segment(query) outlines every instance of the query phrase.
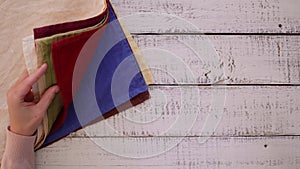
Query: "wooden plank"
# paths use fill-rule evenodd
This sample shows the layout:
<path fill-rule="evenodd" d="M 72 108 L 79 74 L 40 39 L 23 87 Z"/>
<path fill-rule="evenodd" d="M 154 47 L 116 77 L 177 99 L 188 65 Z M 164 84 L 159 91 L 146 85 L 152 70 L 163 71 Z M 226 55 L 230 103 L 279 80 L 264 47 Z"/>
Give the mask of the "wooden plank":
<path fill-rule="evenodd" d="M 93 2 L 85 3 L 81 0 L 82 6 L 78 7 L 77 3 L 69 3 L 70 0 L 65 0 L 58 4 L 50 0 L 46 1 L 34 1 L 34 6 L 32 3 L 15 0 L 9 1 L 2 1 L 0 8 L 1 17 L 3 14 L 3 21 L 0 25 L 1 30 L 0 37 L 7 40 L 0 47 L 1 58 L 0 75 L 1 79 L 0 86 L 0 93 L 4 95 L 9 87 L 25 68 L 22 53 L 22 38 L 31 34 L 34 27 L 70 20 L 75 20 L 85 18 L 97 14 L 95 5 L 98 0 L 94 0 Z M 263 62 L 260 60 L 256 63 L 252 59 L 252 64 L 265 63 L 262 67 L 270 65 L 269 69 L 263 70 L 265 72 L 272 72 L 272 76 L 262 77 L 262 71 L 256 71 L 256 76 L 252 77 L 242 77 L 237 79 L 232 83 L 237 83 L 237 81 L 241 81 L 245 78 L 244 82 L 250 83 L 267 83 L 271 81 L 273 83 L 289 83 L 289 77 L 292 84 L 293 83 L 298 83 L 299 79 L 297 69 L 299 67 L 297 64 L 299 56 L 299 42 L 298 37 L 283 37 L 282 40 L 268 42 L 269 36 L 255 36 L 255 39 L 241 41 L 236 39 L 233 39 L 224 42 L 233 43 L 237 40 L 234 46 L 226 45 L 222 45 L 226 50 L 224 56 L 230 59 L 230 47 L 232 47 L 233 52 L 244 53 L 249 50 L 249 54 L 245 55 L 251 58 L 258 54 L 258 59 L 266 55 L 270 57 L 270 58 L 264 58 L 271 61 Z M 200 68 L 195 69 L 204 71 L 200 71 L 199 79 L 194 80 L 194 81 L 177 78 L 179 82 L 212 83 L 224 78 L 218 74 L 212 77 L 210 70 L 199 66 Z M 126 15 L 121 13 L 125 11 L 130 11 L 130 3 L 138 3 L 134 1 L 127 1 L 128 5 L 123 1 L 119 2 L 114 2 L 120 14 L 122 16 Z M 273 66 L 271 58 L 275 55 L 269 55 L 271 52 L 277 53 L 284 58 L 275 61 L 281 64 Z M 146 3 L 159 3 L 163 4 L 166 0 L 162 1 L 140 1 L 139 4 Z M 173 1 L 172 2 L 185 5 L 185 4 L 202 3 L 198 1 L 187 1 L 184 3 Z M 243 72 L 248 70 L 248 68 L 240 65 L 241 69 L 234 69 L 237 72 Z M 1 97 L 0 100 L 0 105 L 6 102 L 5 97 Z M 36 11 L 47 5 L 47 10 Z M 234 4 L 244 3 L 246 4 L 249 2 L 244 0 Z M 259 52 L 254 47 L 260 45 Z M 134 22 L 140 24 L 144 23 L 137 20 Z M 278 41 L 280 50 L 277 51 L 277 43 Z M 233 69 L 232 66 L 227 66 L 226 69 Z M 257 70 L 257 67 L 252 66 L 252 70 Z M 150 4 L 147 4 L 147 8 L 152 8 Z M 48 9 L 56 9 L 55 13 Z M 290 56 L 294 57 L 291 59 L 285 58 Z M 259 42 L 258 39 L 262 39 L 267 39 Z M 235 48 L 240 48 L 242 49 L 235 51 Z M 236 60 L 230 60 L 229 64 Z M 277 71 L 269 71 L 275 68 Z M 222 50 L 217 52 L 221 55 Z M 230 3 L 226 1 L 219 3 Z M 19 18 L 26 18 L 26 21 Z M 17 30 L 11 29 L 13 26 Z M 252 82 L 252 78 L 257 78 Z M 246 35 L 244 39 L 249 38 Z M 254 4 L 255 0 L 251 0 Z M 249 45 L 253 45 L 252 49 Z M 264 44 L 264 48 L 260 47 Z M 240 25 L 238 24 L 230 24 L 233 25 Z M 243 44 L 240 47 L 239 43 Z M 199 63 L 196 59 L 196 64 Z M 243 63 L 242 64 L 247 66 L 247 64 Z M 216 70 L 219 72 L 219 69 L 213 69 Z M 206 76 L 210 77 L 207 80 Z M 280 39 L 282 37 L 275 37 Z M 163 81 L 162 82 L 167 83 L 167 81 Z M 124 5 L 120 6 L 123 2 Z M 245 20 L 243 18 L 241 22 Z M 252 53 L 256 55 L 251 55 Z"/>
<path fill-rule="evenodd" d="M 85 168 L 92 169 L 100 168 L 119 169 L 123 168 L 138 169 L 156 169 L 161 168 L 172 169 L 176 168 L 181 169 L 196 169 L 200 168 L 215 169 L 230 169 L 234 168 L 253 169 L 253 168 L 260 169 L 288 169 L 296 169 L 300 167 L 300 137 L 256 137 L 252 138 L 242 137 L 233 137 L 210 138 L 204 143 L 199 143 L 198 137 L 184 137 L 186 138 L 166 137 L 138 138 L 112 138 L 66 138 L 61 141 L 41 150 L 37 152 L 36 169 L 50 169 L 57 168 L 70 169 Z M 172 145 L 169 149 L 168 144 L 179 141 L 178 144 Z M 142 158 L 149 156 L 148 158 Z"/>
<path fill-rule="evenodd" d="M 133 0 L 112 0 L 112 2 L 120 16 L 124 18 L 125 25 L 128 27 L 131 32 L 138 33 L 184 33 L 182 32 L 191 33 L 300 33 L 300 28 L 299 1 L 295 0 L 232 0 L 228 1 L 212 0 L 188 0 L 183 2 L 182 0 L 141 0 L 137 1 Z"/>
<path fill-rule="evenodd" d="M 71 137 L 89 137 L 110 136 L 114 137 L 125 136 L 224 136 L 252 136 L 293 135 L 300 135 L 300 105 L 298 100 L 300 99 L 300 87 L 272 87 L 252 86 L 238 87 L 230 86 L 192 87 L 188 86 L 184 87 L 181 86 L 177 87 L 150 87 L 150 93 L 152 98 L 144 103 L 126 111 L 118 114 L 104 121 L 99 122 L 71 135 Z"/>
<path fill-rule="evenodd" d="M 134 37 L 143 52 L 143 54 L 153 73 L 157 84 L 211 84 L 215 83 L 232 84 L 300 84 L 300 45 L 300 36 L 208 36 L 201 35 L 156 36 L 145 36 L 141 35 Z"/>

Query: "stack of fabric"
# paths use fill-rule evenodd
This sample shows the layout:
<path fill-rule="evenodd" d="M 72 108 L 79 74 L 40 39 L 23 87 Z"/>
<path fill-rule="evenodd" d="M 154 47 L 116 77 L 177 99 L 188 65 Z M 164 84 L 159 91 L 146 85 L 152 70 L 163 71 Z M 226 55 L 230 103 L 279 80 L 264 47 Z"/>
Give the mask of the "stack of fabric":
<path fill-rule="evenodd" d="M 57 95 L 47 111 L 47 114 L 38 130 L 38 136 L 35 148 L 38 149 L 62 138 L 70 133 L 94 122 L 111 116 L 130 107 L 141 103 L 149 98 L 149 94 L 147 85 L 154 81 L 150 70 L 144 61 L 136 44 L 124 26 L 120 21 L 111 3 L 107 0 L 99 0 L 102 4 L 99 8 L 99 15 L 86 19 L 73 22 L 68 22 L 34 29 L 34 35 L 23 40 L 23 51 L 28 71 L 32 72 L 44 63 L 48 63 L 48 69 L 46 73 L 33 88 L 37 101 L 46 89 L 56 84 L 60 87 L 60 94 Z"/>

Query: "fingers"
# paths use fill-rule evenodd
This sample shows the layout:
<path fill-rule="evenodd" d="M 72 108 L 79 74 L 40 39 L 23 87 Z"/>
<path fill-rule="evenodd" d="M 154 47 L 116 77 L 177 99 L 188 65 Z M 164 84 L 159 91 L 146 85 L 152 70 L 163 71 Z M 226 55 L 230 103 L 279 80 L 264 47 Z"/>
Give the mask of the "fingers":
<path fill-rule="evenodd" d="M 28 77 L 29 75 L 27 70 L 25 70 L 19 78 L 16 83 L 17 84 L 18 84 Z"/>
<path fill-rule="evenodd" d="M 41 67 L 28 77 L 24 80 L 24 85 L 26 85 L 32 87 L 32 85 L 38 81 L 42 75 L 46 72 L 47 68 L 47 64 L 43 64 Z"/>
<path fill-rule="evenodd" d="M 58 94 L 59 90 L 58 86 L 54 86 L 50 88 L 43 94 L 43 95 L 39 102 L 37 103 L 36 108 L 40 111 L 38 112 L 44 113 L 46 112 L 49 106 L 54 98 L 57 92 Z"/>
<path fill-rule="evenodd" d="M 46 71 L 47 69 L 47 64 L 43 64 L 41 67 L 32 74 L 23 79 L 24 80 L 20 82 L 18 86 L 18 89 L 20 97 L 25 97 L 25 96 L 32 87 L 33 84 L 37 82 Z"/>

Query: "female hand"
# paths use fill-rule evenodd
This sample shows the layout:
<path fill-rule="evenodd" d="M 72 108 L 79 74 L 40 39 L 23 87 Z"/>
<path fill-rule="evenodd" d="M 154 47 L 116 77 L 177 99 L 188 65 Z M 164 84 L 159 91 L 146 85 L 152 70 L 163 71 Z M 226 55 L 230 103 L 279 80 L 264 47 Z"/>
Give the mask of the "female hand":
<path fill-rule="evenodd" d="M 47 64 L 44 64 L 35 72 L 33 74 L 29 75 L 27 71 L 23 74 L 13 86 L 8 90 L 7 97 L 8 109 L 10 117 L 10 131 L 20 135 L 27 136 L 32 136 L 36 131 L 38 127 L 41 123 L 45 114 L 46 114 L 48 107 L 51 103 L 55 95 L 59 90 L 58 86 L 54 86 L 48 89 L 43 95 L 38 103 L 33 102 L 34 98 L 33 92 L 31 91 L 32 85 L 38 81 L 42 75 L 46 72 L 47 68 Z"/>

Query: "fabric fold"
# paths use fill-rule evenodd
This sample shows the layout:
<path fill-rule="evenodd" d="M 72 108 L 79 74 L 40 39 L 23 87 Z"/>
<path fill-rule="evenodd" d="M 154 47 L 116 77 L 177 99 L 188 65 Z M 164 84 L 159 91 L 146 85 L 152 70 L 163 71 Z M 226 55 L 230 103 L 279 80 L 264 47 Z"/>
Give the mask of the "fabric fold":
<path fill-rule="evenodd" d="M 104 119 L 116 114 L 131 107 L 141 103 L 150 98 L 147 85 L 154 82 L 152 74 L 143 57 L 137 45 L 118 17 L 109 0 L 103 0 L 103 6 L 99 15 L 91 18 L 77 21 L 57 24 L 34 29 L 34 39 L 25 42 L 31 43 L 31 48 L 24 47 L 24 54 L 28 69 L 35 70 L 31 67 L 38 67 L 44 63 L 48 63 L 48 69 L 46 73 L 36 86 L 39 98 L 45 90 L 53 85 L 57 84 L 60 88 L 60 94 L 56 96 L 49 108 L 43 124 L 39 129 L 35 148 L 38 149 L 52 143 L 85 126 Z M 28 56 L 34 45 L 37 58 L 33 59 Z M 36 60 L 36 64 L 31 64 L 30 61 Z"/>

